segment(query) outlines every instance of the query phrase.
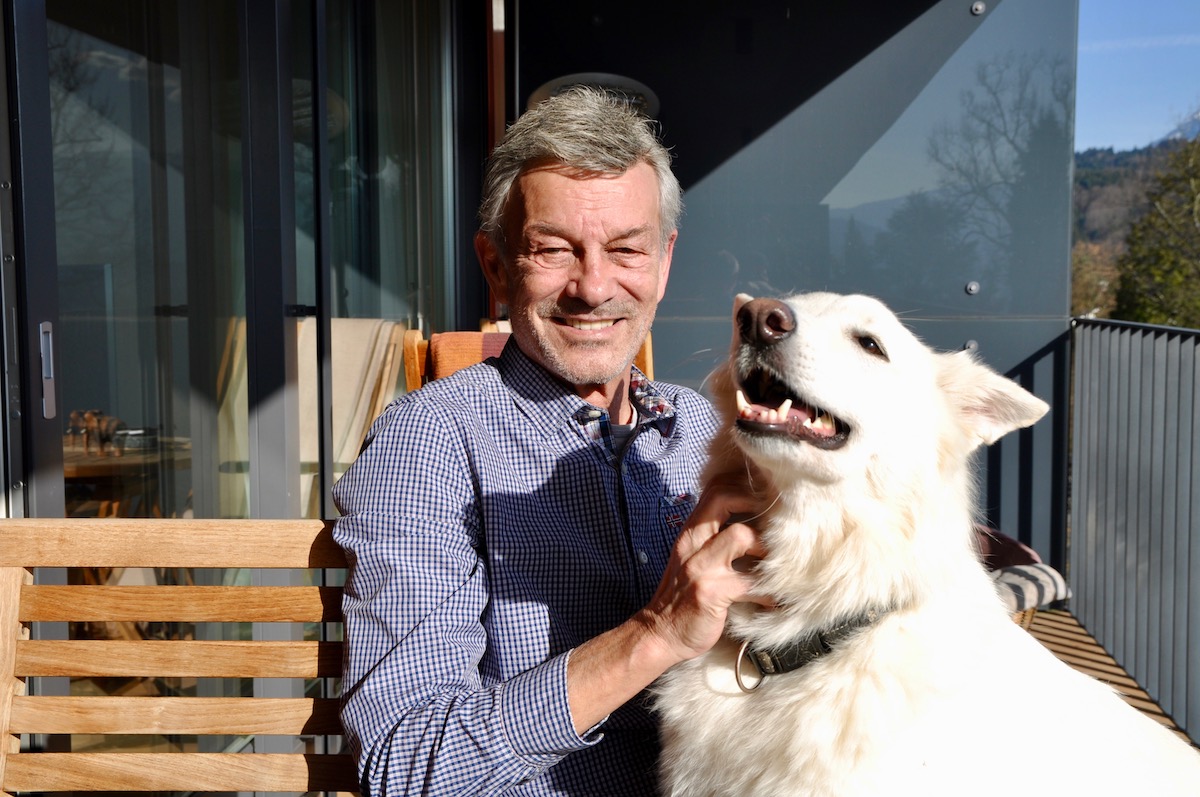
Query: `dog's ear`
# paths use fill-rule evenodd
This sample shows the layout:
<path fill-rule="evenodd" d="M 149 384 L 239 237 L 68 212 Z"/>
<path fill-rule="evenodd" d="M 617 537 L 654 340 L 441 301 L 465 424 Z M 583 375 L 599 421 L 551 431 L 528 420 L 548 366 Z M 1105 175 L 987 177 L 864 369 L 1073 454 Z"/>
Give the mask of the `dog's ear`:
<path fill-rule="evenodd" d="M 941 386 L 951 405 L 957 411 L 961 425 L 987 446 L 1011 431 L 1032 425 L 1050 409 L 1046 402 L 1030 393 L 1012 380 L 975 361 L 968 351 L 940 355 Z"/>

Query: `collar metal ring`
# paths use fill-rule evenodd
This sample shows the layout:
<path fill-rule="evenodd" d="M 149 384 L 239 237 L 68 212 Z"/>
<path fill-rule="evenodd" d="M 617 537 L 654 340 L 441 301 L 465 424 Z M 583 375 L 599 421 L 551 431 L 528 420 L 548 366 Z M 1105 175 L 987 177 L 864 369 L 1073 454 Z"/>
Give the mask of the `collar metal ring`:
<path fill-rule="evenodd" d="M 765 677 L 760 670 L 752 657 L 748 657 L 749 640 L 745 640 L 741 645 L 735 661 L 734 672 L 736 682 L 741 691 L 748 694 L 760 687 Z M 748 660 L 752 663 L 754 663 L 755 669 L 759 669 L 759 679 L 751 686 L 747 686 L 742 676 L 741 669 L 743 660 Z"/>

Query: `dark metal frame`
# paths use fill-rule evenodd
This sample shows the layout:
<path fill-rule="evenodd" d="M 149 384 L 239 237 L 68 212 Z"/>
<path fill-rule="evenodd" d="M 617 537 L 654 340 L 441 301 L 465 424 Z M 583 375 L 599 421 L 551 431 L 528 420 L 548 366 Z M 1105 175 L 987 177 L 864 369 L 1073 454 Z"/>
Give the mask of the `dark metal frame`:
<path fill-rule="evenodd" d="M 294 331 L 296 296 L 296 255 L 295 248 L 291 0 L 269 3 L 239 0 L 239 43 L 242 70 L 244 223 L 246 268 L 247 357 L 249 408 L 250 514 L 257 517 L 291 517 L 299 515 L 299 459 L 296 337 Z"/>
<path fill-rule="evenodd" d="M 58 312 L 53 174 L 47 166 L 52 163 L 52 140 L 50 126 L 48 46 L 44 2 L 21 2 L 10 0 L 4 5 L 9 97 L 9 150 L 12 154 L 12 248 L 3 252 L 6 283 L 11 282 L 15 295 L 5 297 L 6 322 L 4 336 L 15 335 L 16 340 L 6 345 L 17 353 L 16 371 L 7 371 L 8 422 L 12 425 L 8 450 L 10 515 L 60 516 L 66 511 L 62 475 L 62 419 L 42 417 L 41 356 L 37 326 L 45 321 L 56 325 Z"/>

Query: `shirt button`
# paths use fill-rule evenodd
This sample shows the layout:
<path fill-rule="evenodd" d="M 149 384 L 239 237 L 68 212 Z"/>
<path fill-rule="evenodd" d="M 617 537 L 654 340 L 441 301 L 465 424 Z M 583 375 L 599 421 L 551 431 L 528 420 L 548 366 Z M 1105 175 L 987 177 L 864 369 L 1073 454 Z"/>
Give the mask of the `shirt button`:
<path fill-rule="evenodd" d="M 644 565 L 648 563 L 649 559 L 648 554 L 644 551 L 637 551 L 637 558 L 640 564 Z"/>

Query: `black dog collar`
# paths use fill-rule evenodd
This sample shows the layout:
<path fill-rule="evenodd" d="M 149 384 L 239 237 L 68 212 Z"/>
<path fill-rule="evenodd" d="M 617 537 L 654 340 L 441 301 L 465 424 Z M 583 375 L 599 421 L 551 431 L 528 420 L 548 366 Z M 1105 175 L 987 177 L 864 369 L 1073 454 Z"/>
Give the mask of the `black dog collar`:
<path fill-rule="evenodd" d="M 888 612 L 877 610 L 869 610 L 833 626 L 796 639 L 781 648 L 760 650 L 750 647 L 749 642 L 743 642 L 735 664 L 735 673 L 739 687 L 746 691 L 753 691 L 762 681 L 748 688 L 743 682 L 740 670 L 742 659 L 747 658 L 753 663 L 762 677 L 794 671 L 831 652 L 835 645 L 860 630 L 873 624 Z"/>

